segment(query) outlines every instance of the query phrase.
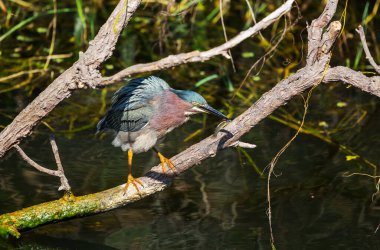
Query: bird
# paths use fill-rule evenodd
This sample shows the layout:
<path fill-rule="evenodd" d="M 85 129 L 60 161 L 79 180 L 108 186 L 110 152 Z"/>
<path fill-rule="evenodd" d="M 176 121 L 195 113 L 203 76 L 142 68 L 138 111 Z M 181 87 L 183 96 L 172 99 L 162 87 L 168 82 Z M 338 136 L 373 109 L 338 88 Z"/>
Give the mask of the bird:
<path fill-rule="evenodd" d="M 175 173 L 175 167 L 171 160 L 162 155 L 156 146 L 170 131 L 188 121 L 191 115 L 202 113 L 206 113 L 215 115 L 225 120 L 230 120 L 227 116 L 210 106 L 204 98 L 199 94 L 190 90 L 180 90 L 171 88 L 167 82 L 160 78 L 155 76 L 149 76 L 129 80 L 128 84 L 122 87 L 117 91 L 113 95 L 110 108 L 106 111 L 105 116 L 97 123 L 97 133 L 102 132 L 112 131 L 114 136 L 112 143 L 114 147 L 119 147 L 124 151 L 128 151 L 128 178 L 124 190 L 126 193 L 131 183 L 140 194 L 139 184 L 143 187 L 143 183 L 132 175 L 132 159 L 134 154 L 145 152 L 152 148 L 156 153 L 160 160 L 162 168 L 162 172 L 166 175 L 165 164 Z"/>

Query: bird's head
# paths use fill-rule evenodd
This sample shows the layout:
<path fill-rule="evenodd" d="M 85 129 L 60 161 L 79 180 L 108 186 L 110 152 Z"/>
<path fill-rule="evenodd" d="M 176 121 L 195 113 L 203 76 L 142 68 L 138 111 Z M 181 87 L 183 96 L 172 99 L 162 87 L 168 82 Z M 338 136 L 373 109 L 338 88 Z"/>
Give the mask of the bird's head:
<path fill-rule="evenodd" d="M 179 97 L 183 100 L 191 104 L 191 108 L 185 114 L 190 115 L 200 113 L 206 113 L 215 115 L 222 118 L 226 120 L 230 120 L 229 118 L 222 113 L 208 105 L 207 101 L 199 94 L 193 91 L 187 90 L 174 90 L 173 88 L 173 92 Z"/>

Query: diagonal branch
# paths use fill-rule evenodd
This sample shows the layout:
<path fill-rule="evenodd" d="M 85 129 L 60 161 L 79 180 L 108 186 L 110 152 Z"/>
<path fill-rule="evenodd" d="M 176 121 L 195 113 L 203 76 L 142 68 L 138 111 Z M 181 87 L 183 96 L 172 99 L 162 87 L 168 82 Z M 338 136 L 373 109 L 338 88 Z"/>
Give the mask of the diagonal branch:
<path fill-rule="evenodd" d="M 366 55 L 366 58 L 370 63 L 373 67 L 375 71 L 379 74 L 380 74 L 380 66 L 378 65 L 377 65 L 370 52 L 367 44 L 363 27 L 360 25 L 356 30 L 356 31 L 360 36 L 361 41 Z"/>
<path fill-rule="evenodd" d="M 133 65 L 109 77 L 105 77 L 99 82 L 98 87 L 100 87 L 116 83 L 121 81 L 125 78 L 135 74 L 150 72 L 171 68 L 183 64 L 197 62 L 203 62 L 209 60 L 213 57 L 220 55 L 230 58 L 228 51 L 245 40 L 255 35 L 270 25 L 282 16 L 290 11 L 294 0 L 287 0 L 285 3 L 252 27 L 240 33 L 225 43 L 206 51 L 195 51 L 173 55 L 167 57 L 154 62 Z"/>

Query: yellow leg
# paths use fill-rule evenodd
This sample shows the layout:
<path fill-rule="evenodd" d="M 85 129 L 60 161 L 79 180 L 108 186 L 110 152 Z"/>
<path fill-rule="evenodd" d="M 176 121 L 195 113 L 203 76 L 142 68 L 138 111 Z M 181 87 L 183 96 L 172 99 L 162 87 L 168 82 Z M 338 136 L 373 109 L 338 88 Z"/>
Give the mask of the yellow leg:
<path fill-rule="evenodd" d="M 165 157 L 155 148 L 154 149 L 158 156 L 160 160 L 162 167 L 162 171 L 165 175 L 166 174 L 165 163 L 166 163 L 171 170 L 172 170 L 175 174 L 176 170 L 175 166 L 171 160 Z"/>
<path fill-rule="evenodd" d="M 128 176 L 128 180 L 124 188 L 124 192 L 126 193 L 130 184 L 132 184 L 135 188 L 140 195 L 140 191 L 137 185 L 137 184 L 141 184 L 139 185 L 143 186 L 142 182 L 140 180 L 136 179 L 132 176 L 132 163 L 133 153 L 131 149 L 129 149 L 128 152 L 128 169 L 129 171 Z"/>

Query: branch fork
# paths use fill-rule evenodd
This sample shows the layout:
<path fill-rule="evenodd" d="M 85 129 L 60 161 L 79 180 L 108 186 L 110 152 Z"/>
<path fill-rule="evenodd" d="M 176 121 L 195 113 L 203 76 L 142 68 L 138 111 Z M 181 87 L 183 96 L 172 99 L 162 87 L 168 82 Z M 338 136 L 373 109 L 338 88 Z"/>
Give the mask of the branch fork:
<path fill-rule="evenodd" d="M 19 145 L 15 145 L 14 147 L 19 153 L 23 159 L 33 167 L 39 171 L 45 173 L 49 175 L 55 176 L 60 178 L 61 186 L 57 189 L 60 191 L 64 190 L 62 191 L 70 192 L 71 188 L 65 175 L 63 167 L 60 158 L 57 145 L 54 137 L 52 135 L 50 138 L 50 142 L 54 156 L 57 166 L 57 170 L 52 170 L 44 167 L 40 165 L 34 161 L 23 151 Z"/>

